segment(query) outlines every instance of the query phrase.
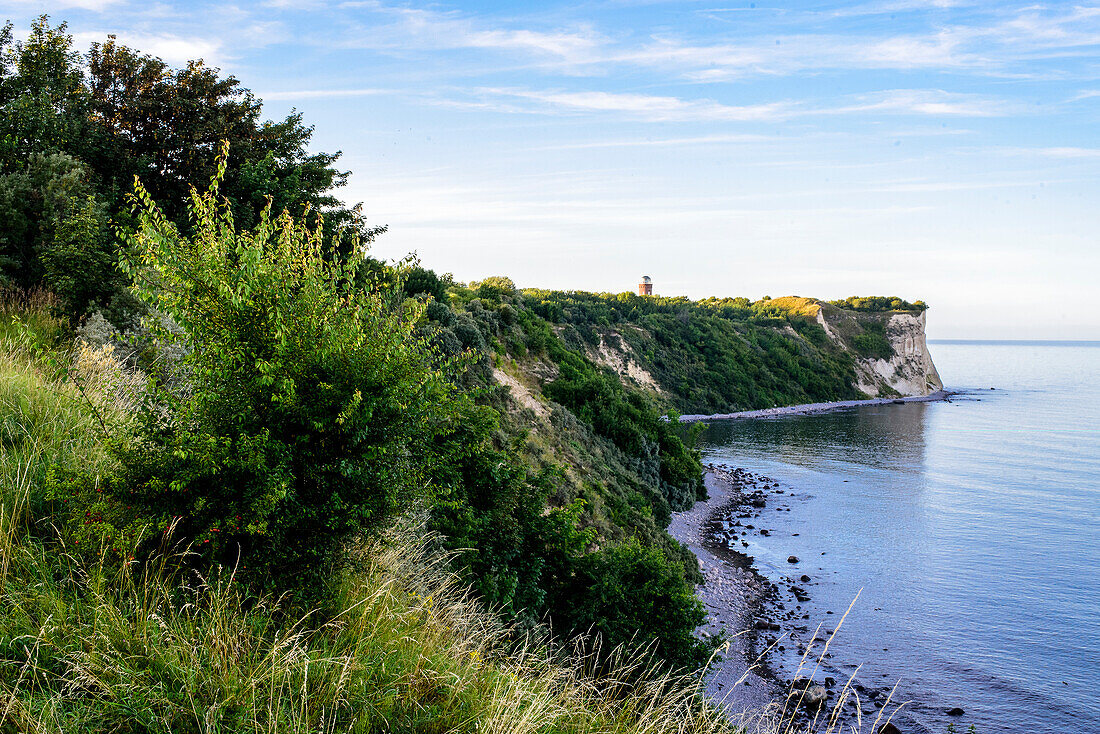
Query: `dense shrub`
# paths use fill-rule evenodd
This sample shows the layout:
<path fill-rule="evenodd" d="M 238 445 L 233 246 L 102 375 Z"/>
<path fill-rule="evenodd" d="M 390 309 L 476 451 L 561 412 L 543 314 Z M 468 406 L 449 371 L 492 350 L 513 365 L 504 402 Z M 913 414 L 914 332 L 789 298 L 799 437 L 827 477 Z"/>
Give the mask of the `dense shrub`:
<path fill-rule="evenodd" d="M 636 456 L 656 455 L 660 463 L 660 488 L 667 504 L 674 511 L 684 510 L 705 496 L 702 481 L 702 467 L 699 453 L 687 445 L 678 434 L 681 429 L 676 422 L 664 420 L 652 399 L 636 389 L 628 390 L 613 372 L 598 367 L 582 357 L 559 346 L 556 351 L 560 370 L 559 377 L 544 387 L 544 394 L 572 410 L 580 419 L 592 425 L 597 433 L 610 439 L 627 453 Z M 662 508 L 654 508 L 659 514 Z"/>
<path fill-rule="evenodd" d="M 106 483 L 93 518 L 108 524 L 120 516 L 117 507 L 132 508 L 129 536 L 147 526 L 163 532 L 174 523 L 176 537 L 192 542 L 202 557 L 247 567 L 247 577 L 263 587 L 302 589 L 325 576 L 352 535 L 380 526 L 410 501 L 430 471 L 428 446 L 452 409 L 451 392 L 425 342 L 414 334 L 417 313 L 403 313 L 404 294 L 385 285 L 366 293 L 355 286 L 358 260 L 327 258 L 322 230 L 264 212 L 256 229 L 238 233 L 215 180 L 208 192 L 191 196 L 195 237 L 181 237 L 139 186 L 135 215 L 139 225 L 124 264 L 143 300 L 178 323 L 191 349 L 185 360 L 191 378 L 184 392 L 161 392 L 140 417 L 139 434 L 115 448 L 121 467 Z M 80 484 L 59 482 L 59 491 L 76 491 Z"/>
<path fill-rule="evenodd" d="M 895 296 L 879 296 L 859 297 L 853 296 L 846 299 L 828 302 L 838 307 L 856 311 L 873 312 L 898 311 L 910 311 L 921 312 L 928 308 L 927 304 L 919 300 L 912 303 Z"/>
<path fill-rule="evenodd" d="M 656 656 L 671 663 L 694 668 L 704 664 L 713 648 L 708 643 L 695 637 L 692 632 L 705 621 L 705 612 L 690 585 L 685 583 L 683 569 L 679 564 L 671 563 L 659 549 L 644 546 L 633 540 L 585 556 L 575 567 L 570 583 L 572 593 L 563 594 L 555 601 L 551 612 L 555 620 L 567 621 L 573 632 L 594 632 L 613 644 L 630 641 L 641 646 L 652 642 Z"/>
<path fill-rule="evenodd" d="M 894 350 L 892 345 L 885 335 L 877 332 L 866 332 L 852 336 L 852 345 L 861 356 L 870 358 L 887 360 L 894 356 Z"/>

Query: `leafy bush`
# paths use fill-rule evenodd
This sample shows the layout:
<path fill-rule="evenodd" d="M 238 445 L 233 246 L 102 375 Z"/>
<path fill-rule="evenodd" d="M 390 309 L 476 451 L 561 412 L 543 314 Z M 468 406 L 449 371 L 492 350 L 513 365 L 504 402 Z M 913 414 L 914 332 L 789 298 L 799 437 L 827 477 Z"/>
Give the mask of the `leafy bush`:
<path fill-rule="evenodd" d="M 886 360 L 894 356 L 894 349 L 890 342 L 883 334 L 875 332 L 868 332 L 852 336 L 853 346 L 860 355 L 865 357 Z"/>
<path fill-rule="evenodd" d="M 877 296 L 859 297 L 853 296 L 846 299 L 828 302 L 832 305 L 855 311 L 872 312 L 901 311 L 922 312 L 928 308 L 927 304 L 919 300 L 911 303 L 895 296 Z"/>
<path fill-rule="evenodd" d="M 416 265 L 411 268 L 404 274 L 403 289 L 406 295 L 413 297 L 420 295 L 430 295 L 434 300 L 445 304 L 447 300 L 447 283 L 432 270 Z"/>
<path fill-rule="evenodd" d="M 655 646 L 653 651 L 660 659 L 690 668 L 703 666 L 712 651 L 712 645 L 693 636 L 694 630 L 705 621 L 705 612 L 692 587 L 684 582 L 683 567 L 670 562 L 659 549 L 642 546 L 635 539 L 585 556 L 575 567 L 568 593 L 557 598 L 551 612 L 553 619 L 569 620 L 573 632 L 594 632 L 613 645 L 630 641 L 643 645 L 650 643 Z"/>
<path fill-rule="evenodd" d="M 697 500 L 706 497 L 703 485 L 701 459 L 698 451 L 688 447 L 677 432 L 681 430 L 678 423 L 664 420 L 652 399 L 638 390 L 627 390 L 614 372 L 599 368 L 579 355 L 558 346 L 554 355 L 559 363 L 560 375 L 544 387 L 544 394 L 572 410 L 580 419 L 590 424 L 597 434 L 607 437 L 629 454 L 642 457 L 653 456 L 658 458 L 660 470 L 660 486 L 667 507 L 655 507 L 654 511 L 659 515 L 667 514 L 668 510 L 679 511 L 687 509 Z"/>
<path fill-rule="evenodd" d="M 146 525 L 164 533 L 172 525 L 177 536 L 194 543 L 203 557 L 248 568 L 245 576 L 261 587 L 302 589 L 325 576 L 351 536 L 382 525 L 411 500 L 429 470 L 426 449 L 452 409 L 451 391 L 424 341 L 413 333 L 418 314 L 402 312 L 403 293 L 389 285 L 365 292 L 355 285 L 359 258 L 331 259 L 320 225 L 308 227 L 283 214 L 273 219 L 266 210 L 254 230 L 239 233 L 218 188 L 225 157 L 208 192 L 191 195 L 195 237 L 182 237 L 138 186 L 135 211 L 138 228 L 124 264 L 144 302 L 179 324 L 191 349 L 185 360 L 191 378 L 185 391 L 173 394 L 163 390 L 141 415 L 138 435 L 115 446 L 121 467 L 94 498 L 91 479 L 60 481 L 57 490 L 80 494 L 81 485 L 94 517 L 132 538 Z M 134 518 L 126 529 L 116 527 L 127 512 Z"/>

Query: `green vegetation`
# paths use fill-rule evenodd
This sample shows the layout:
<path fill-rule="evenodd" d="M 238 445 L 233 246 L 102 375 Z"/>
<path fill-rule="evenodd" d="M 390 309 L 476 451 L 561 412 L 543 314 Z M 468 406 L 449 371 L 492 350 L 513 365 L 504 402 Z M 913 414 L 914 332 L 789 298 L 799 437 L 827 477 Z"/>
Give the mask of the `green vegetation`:
<path fill-rule="evenodd" d="M 394 304 L 395 288 L 380 287 L 368 293 L 356 285 L 360 258 L 325 259 L 323 231 L 297 224 L 285 213 L 274 219 L 265 209 L 253 231 L 236 233 L 231 211 L 218 193 L 221 171 L 208 192 L 194 195 L 190 214 L 196 236 L 182 237 L 140 186 L 137 191 L 136 225 L 122 262 L 144 304 L 176 323 L 188 351 L 181 366 L 188 376 L 185 385 L 159 386 L 143 404 L 133 440 L 116 442 L 112 452 L 120 467 L 112 477 L 88 473 L 58 481 L 54 494 L 101 518 L 88 529 L 113 548 L 148 545 L 171 528 L 205 559 L 231 565 L 239 558 L 246 566 L 242 576 L 264 590 L 306 589 L 316 585 L 350 539 L 372 528 L 382 527 L 425 480 L 431 464 L 410 459 L 425 456 L 449 411 L 449 391 L 426 346 L 412 336 L 412 319 Z"/>
<path fill-rule="evenodd" d="M 866 320 L 861 322 L 864 332 L 856 334 L 851 337 L 852 345 L 861 356 L 878 359 L 889 359 L 894 353 L 893 347 L 885 334 L 885 325 L 882 321 Z"/>
<path fill-rule="evenodd" d="M 695 302 L 682 298 L 643 297 L 630 294 L 597 294 L 531 290 L 524 293 L 535 312 L 567 327 L 562 335 L 568 344 L 598 346 L 601 339 L 625 341 L 637 361 L 665 388 L 664 400 L 679 412 L 712 413 L 859 397 L 853 386 L 854 374 L 850 355 L 830 339 L 807 311 L 806 304 L 817 305 L 808 299 L 770 299 L 752 303 L 745 299 L 711 299 Z"/>
<path fill-rule="evenodd" d="M 68 314 L 82 314 L 92 307 L 106 309 L 111 321 L 129 326 L 138 308 L 117 270 L 119 255 L 111 225 L 131 227 L 127 197 L 137 176 L 170 220 L 184 231 L 191 184 L 212 179 L 218 147 L 228 140 L 231 154 L 221 188 L 240 227 L 254 227 L 269 202 L 273 212 L 323 212 L 326 235 L 344 231 L 347 246 L 354 236 L 366 243 L 383 230 L 368 226 L 357 207 L 345 207 L 332 193 L 346 182 L 347 174 L 334 167 L 338 154 L 308 153 L 312 132 L 297 112 L 278 122 L 261 120 L 262 104 L 233 77 L 220 78 L 218 71 L 195 61 L 180 70 L 109 39 L 93 45 L 86 57 L 75 51 L 64 23 L 52 28 L 45 15 L 34 23 L 26 40 L 16 42 L 11 24 L 0 27 L 0 223 L 0 284 L 31 289 L 43 284 L 60 297 Z"/>
<path fill-rule="evenodd" d="M 194 560 L 156 552 L 146 562 L 106 563 L 95 553 L 86 554 L 71 527 L 54 525 L 42 497 L 43 479 L 54 469 L 112 468 L 94 408 L 114 431 L 125 431 L 142 384 L 114 379 L 127 373 L 109 349 L 41 352 L 65 327 L 48 313 L 57 304 L 44 297 L 18 298 L 9 293 L 4 303 L 0 352 L 0 581 L 0 683 L 3 687 L 0 732 L 339 732 L 477 730 L 503 732 L 732 732 L 732 726 L 704 703 L 694 682 L 644 669 L 637 658 L 553 650 L 535 641 L 517 646 L 504 626 L 467 595 L 446 568 L 447 557 L 408 537 L 421 533 L 405 526 L 350 546 L 344 567 L 331 578 L 325 604 L 306 615 L 271 596 L 253 594 L 230 567 L 194 576 Z M 52 359 L 69 358 L 74 379 L 53 380 Z M 31 328 L 11 326 L 15 315 Z"/>
<path fill-rule="evenodd" d="M 913 303 L 906 301 L 895 296 L 881 296 L 859 297 L 853 296 L 843 300 L 828 302 L 832 305 L 853 311 L 870 312 L 900 311 L 921 312 L 928 308 L 927 304 L 919 300 Z"/>
<path fill-rule="evenodd" d="M 664 532 L 672 507 L 687 507 L 701 492 L 701 464 L 676 425 L 661 422 L 656 403 L 564 345 L 547 323 L 533 315 L 507 278 L 486 279 L 471 291 L 440 280 L 430 270 L 392 268 L 363 256 L 363 248 L 378 232 L 331 195 L 347 176 L 332 167 L 336 155 L 306 154 L 311 132 L 296 114 L 279 123 L 261 121 L 261 104 L 235 80 L 194 62 L 177 71 L 110 40 L 80 57 L 69 36 L 42 17 L 25 41 L 15 42 L 10 24 L 0 34 L 0 207 L 6 207 L 0 279 L 11 287 L 42 287 L 57 295 L 53 311 L 82 332 L 80 344 L 113 349 L 128 373 L 145 384 L 125 426 L 100 442 L 109 464 L 52 468 L 40 485 L 43 510 L 84 554 L 101 552 L 109 564 L 149 558 L 168 535 L 189 548 L 195 570 L 227 565 L 256 593 L 292 593 L 297 606 L 322 600 L 356 539 L 377 532 L 417 505 L 426 509 L 440 552 L 458 551 L 453 564 L 504 620 L 527 631 L 549 622 L 561 636 L 601 628 L 609 648 L 629 640 L 674 666 L 699 666 L 712 648 L 692 635 L 704 612 L 688 591 L 699 576 L 694 558 Z M 539 437 L 508 411 L 506 394 L 493 382 L 492 367 L 508 355 L 544 355 L 562 366 L 556 395 L 572 409 L 555 408 L 562 432 Z M 656 572 L 665 582 L 648 586 L 624 569 L 634 566 Z M 644 602 L 623 611 L 614 606 L 618 593 Z M 215 181 L 206 193 L 194 193 L 191 181 Z M 127 199 L 135 175 L 140 181 L 134 203 Z M 575 583 L 580 574 L 600 583 L 590 587 Z"/>

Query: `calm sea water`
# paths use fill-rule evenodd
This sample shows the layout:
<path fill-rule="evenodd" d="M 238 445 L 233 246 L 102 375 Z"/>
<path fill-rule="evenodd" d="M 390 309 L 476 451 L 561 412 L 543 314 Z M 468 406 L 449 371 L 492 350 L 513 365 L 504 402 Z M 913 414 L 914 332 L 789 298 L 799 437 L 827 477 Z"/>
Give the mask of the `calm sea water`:
<path fill-rule="evenodd" d="M 787 555 L 801 557 L 797 571 L 813 577 L 803 609 L 832 628 L 858 592 L 860 596 L 834 643 L 832 665 L 841 674 L 862 663 L 859 678 L 879 686 L 900 680 L 900 698 L 910 700 L 904 730 L 944 732 L 950 720 L 943 710 L 960 705 L 966 712 L 955 724 L 961 732 L 973 723 L 980 734 L 1007 732 L 1100 732 L 1100 344 L 967 343 L 931 343 L 933 358 L 947 387 L 964 393 L 950 403 L 888 405 L 810 416 L 711 424 L 704 436 L 706 459 L 768 474 L 795 491 L 770 503 L 757 522 L 772 534 L 747 538 L 758 569 L 778 583 L 791 574 Z"/>

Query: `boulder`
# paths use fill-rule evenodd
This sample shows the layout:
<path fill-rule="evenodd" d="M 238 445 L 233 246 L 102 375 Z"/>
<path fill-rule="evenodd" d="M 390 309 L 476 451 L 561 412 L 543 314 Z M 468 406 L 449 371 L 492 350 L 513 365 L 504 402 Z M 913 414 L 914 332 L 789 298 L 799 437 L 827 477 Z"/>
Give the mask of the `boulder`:
<path fill-rule="evenodd" d="M 790 563 L 795 564 L 799 562 L 799 558 L 798 557 L 794 555 L 790 555 L 787 560 L 789 564 Z"/>
<path fill-rule="evenodd" d="M 957 707 L 949 708 L 945 713 L 949 716 L 956 717 L 964 715 L 965 711 L 961 708 Z"/>
<path fill-rule="evenodd" d="M 806 707 L 812 709 L 821 708 L 825 703 L 828 697 L 828 692 L 823 686 L 815 685 L 807 689 L 803 701 Z"/>

